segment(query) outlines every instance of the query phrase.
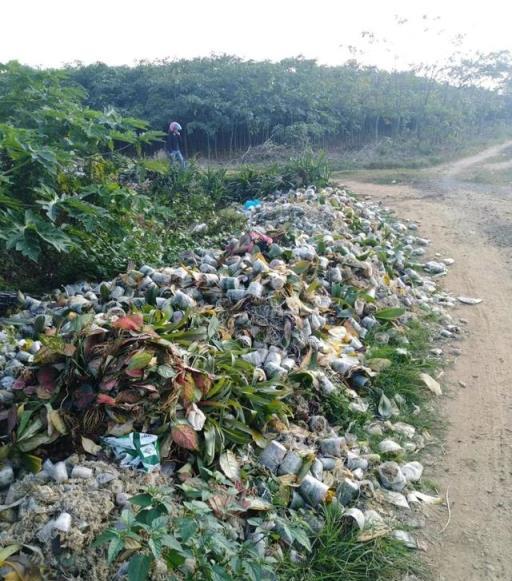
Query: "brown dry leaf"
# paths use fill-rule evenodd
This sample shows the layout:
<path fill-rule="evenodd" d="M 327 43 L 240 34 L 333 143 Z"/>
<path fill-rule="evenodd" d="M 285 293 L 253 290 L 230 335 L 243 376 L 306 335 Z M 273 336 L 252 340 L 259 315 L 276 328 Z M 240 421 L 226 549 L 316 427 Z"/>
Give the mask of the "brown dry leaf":
<path fill-rule="evenodd" d="M 217 515 L 221 515 L 225 513 L 227 507 L 230 502 L 231 498 L 226 495 L 216 494 L 218 495 L 214 495 L 208 499 L 208 503 L 212 509 Z"/>
<path fill-rule="evenodd" d="M 274 507 L 270 502 L 258 497 L 246 497 L 244 500 L 244 505 L 247 511 L 248 510 L 265 511 L 270 510 Z"/>
<path fill-rule="evenodd" d="M 201 390 L 203 396 L 206 396 L 211 387 L 213 382 L 212 377 L 203 372 L 198 372 L 194 371 L 192 373 L 195 384 L 196 387 Z"/>
<path fill-rule="evenodd" d="M 220 468 L 226 476 L 228 478 L 233 481 L 237 481 L 240 480 L 240 466 L 237 459 L 235 455 L 231 450 L 228 450 L 222 454 L 219 459 Z"/>
<path fill-rule="evenodd" d="M 101 450 L 101 446 L 100 446 L 95 443 L 90 439 L 83 436 L 81 438 L 81 443 L 84 450 L 86 452 L 93 455 L 97 455 L 100 450 Z"/>
<path fill-rule="evenodd" d="M 228 340 L 232 339 L 233 335 L 229 330 L 223 327 L 220 327 L 219 330 L 220 335 L 222 340 Z"/>
<path fill-rule="evenodd" d="M 171 436 L 174 442 L 179 446 L 188 450 L 194 451 L 198 449 L 198 440 L 196 431 L 194 430 L 192 426 L 184 424 L 179 424 L 172 427 L 171 432 Z"/>
<path fill-rule="evenodd" d="M 68 431 L 64 421 L 58 410 L 52 410 L 48 412 L 48 419 L 49 425 L 53 426 L 60 434 L 65 435 Z"/>
<path fill-rule="evenodd" d="M 124 330 L 137 331 L 141 331 L 143 324 L 143 318 L 142 314 L 135 313 L 137 314 L 132 314 L 121 317 L 112 323 L 112 327 Z"/>
<path fill-rule="evenodd" d="M 133 431 L 133 425 L 134 421 L 133 419 L 126 422 L 122 423 L 109 424 L 109 427 L 107 432 L 108 434 L 116 437 L 126 435 Z"/>
<path fill-rule="evenodd" d="M 311 360 L 313 352 L 311 348 L 306 354 L 302 359 L 300 363 L 299 369 L 306 369 L 309 367 Z"/>
<path fill-rule="evenodd" d="M 353 337 L 358 337 L 359 335 L 358 333 L 348 319 L 343 324 L 343 325 L 349 334 L 350 335 Z"/>
<path fill-rule="evenodd" d="M 274 418 L 269 422 L 268 427 L 271 431 L 279 432 L 280 433 L 287 432 L 288 430 L 288 426 L 281 420 L 277 418 Z"/>
<path fill-rule="evenodd" d="M 130 550 L 136 550 L 140 548 L 141 548 L 141 544 L 136 540 L 132 538 L 128 537 L 125 537 L 124 541 L 124 545 L 125 549 Z"/>
<path fill-rule="evenodd" d="M 294 474 L 284 474 L 286 475 L 279 476 L 278 479 L 281 484 L 281 485 L 285 486 L 294 487 L 298 486 L 297 480 L 297 476 Z"/>
<path fill-rule="evenodd" d="M 372 528 L 360 532 L 357 537 L 358 541 L 363 542 L 367 542 L 387 535 L 392 531 L 387 525 L 383 524 L 373 526 Z"/>
<path fill-rule="evenodd" d="M 196 393 L 196 383 L 192 374 L 187 372 L 182 377 L 182 393 L 182 397 L 183 401 L 187 404 L 194 402 L 196 399 L 195 395 Z"/>
<path fill-rule="evenodd" d="M 442 396 L 442 390 L 440 384 L 434 379 L 429 375 L 425 373 L 422 373 L 418 376 L 421 380 L 432 393 L 437 396 Z"/>
<path fill-rule="evenodd" d="M 63 348 L 63 353 L 65 356 L 72 357 L 76 351 L 76 346 L 70 343 L 66 343 Z"/>

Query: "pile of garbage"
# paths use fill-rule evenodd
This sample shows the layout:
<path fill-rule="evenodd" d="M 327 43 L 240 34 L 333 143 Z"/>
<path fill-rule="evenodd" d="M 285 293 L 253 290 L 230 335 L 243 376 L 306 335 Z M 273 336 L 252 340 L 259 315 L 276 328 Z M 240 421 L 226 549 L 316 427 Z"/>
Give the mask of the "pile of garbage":
<path fill-rule="evenodd" d="M 418 236 L 416 224 L 402 224 L 379 205 L 361 202 L 343 189 L 327 188 L 318 192 L 311 188 L 273 196 L 246 209 L 249 215 L 249 233 L 230 241 L 225 249 L 200 249 L 187 253 L 179 266 L 156 269 L 145 265 L 106 282 L 69 285 L 41 300 L 24 295 L 22 309 L 5 319 L 0 334 L 0 485 L 4 498 L 0 510 L 0 544 L 51 546 L 57 537 L 62 544 L 84 517 L 63 501 L 43 511 L 35 494 L 25 492 L 43 481 L 49 496 L 66 481 L 102 487 L 88 460 L 122 464 L 115 471 L 150 471 L 171 481 L 185 468 L 185 478 L 196 478 L 202 467 L 218 468 L 231 482 L 239 482 L 241 462 L 260 499 L 246 510 L 274 511 L 270 482 L 279 485 L 281 502 L 294 511 L 316 512 L 323 503 L 339 502 L 364 541 L 388 534 L 417 549 L 416 539 L 395 525 L 393 509 L 409 510 L 420 504 L 441 502 L 415 489 L 424 469 L 413 457 L 427 443 L 429 435 L 400 420 L 401 411 L 414 407 L 402 396 L 388 398 L 383 392 L 374 406 L 369 396 L 373 379 L 391 363 L 387 359 L 368 358 L 368 340 L 383 345 L 400 336 L 405 325 L 422 313 L 438 314 L 445 325 L 441 333 L 448 338 L 459 331 L 445 312 L 456 300 L 438 288 L 435 278 L 445 275 L 450 259 L 422 262 L 429 241 Z M 330 426 L 317 401 L 342 393 L 349 414 L 365 416 L 366 438 L 352 432 L 350 426 Z M 253 539 L 262 558 L 274 551 L 265 540 L 269 527 L 245 525 L 238 531 L 241 540 Z M 98 501 L 102 524 L 116 505 L 115 489 L 108 510 Z M 14 522 L 20 518 L 38 523 L 30 535 Z M 440 387 L 433 377 L 424 375 L 425 389 L 440 394 Z M 78 553 L 88 551 L 84 542 L 75 546 Z M 407 357 L 406 339 L 398 349 Z"/>

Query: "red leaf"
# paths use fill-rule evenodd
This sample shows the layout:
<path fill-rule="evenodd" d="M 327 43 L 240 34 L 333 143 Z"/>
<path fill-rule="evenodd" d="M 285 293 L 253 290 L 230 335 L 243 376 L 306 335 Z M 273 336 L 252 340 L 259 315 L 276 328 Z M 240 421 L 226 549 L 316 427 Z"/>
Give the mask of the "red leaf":
<path fill-rule="evenodd" d="M 116 405 L 116 400 L 110 396 L 105 394 L 98 394 L 96 401 L 99 404 L 103 404 L 112 406 Z"/>
<path fill-rule="evenodd" d="M 51 393 L 55 389 L 56 385 L 57 370 L 55 368 L 46 366 L 39 369 L 37 373 L 37 378 L 39 385 L 47 391 Z"/>
<path fill-rule="evenodd" d="M 203 395 L 206 396 L 211 387 L 212 383 L 212 378 L 210 375 L 200 372 L 192 371 L 196 387 L 200 389 Z"/>
<path fill-rule="evenodd" d="M 197 400 L 195 393 L 196 389 L 196 385 L 193 377 L 191 373 L 186 373 L 183 378 L 182 384 L 182 399 L 185 404 L 189 404 Z"/>
<path fill-rule="evenodd" d="M 26 387 L 26 383 L 23 379 L 19 378 L 17 379 L 16 379 L 12 387 L 12 389 L 16 390 L 20 390 L 25 388 Z"/>
<path fill-rule="evenodd" d="M 9 410 L 8 415 L 8 422 L 7 429 L 8 433 L 11 433 L 15 428 L 18 422 L 17 412 L 17 408 L 14 404 Z"/>
<path fill-rule="evenodd" d="M 124 329 L 122 330 L 138 331 L 142 330 L 143 322 L 143 318 L 142 314 L 131 314 L 120 318 L 115 321 L 112 325 L 115 328 Z"/>
<path fill-rule="evenodd" d="M 82 384 L 79 389 L 74 392 L 73 397 L 74 407 L 79 410 L 82 410 L 88 407 L 94 402 L 95 398 L 95 394 L 92 390 L 91 386 L 87 384 Z"/>
<path fill-rule="evenodd" d="M 171 436 L 173 441 L 179 446 L 188 450 L 194 451 L 198 449 L 198 441 L 197 434 L 191 425 L 180 424 L 172 427 L 171 432 Z"/>
<path fill-rule="evenodd" d="M 130 369 L 132 370 L 127 369 L 125 372 L 129 377 L 136 378 L 142 378 L 144 374 L 144 370 L 142 369 Z"/>

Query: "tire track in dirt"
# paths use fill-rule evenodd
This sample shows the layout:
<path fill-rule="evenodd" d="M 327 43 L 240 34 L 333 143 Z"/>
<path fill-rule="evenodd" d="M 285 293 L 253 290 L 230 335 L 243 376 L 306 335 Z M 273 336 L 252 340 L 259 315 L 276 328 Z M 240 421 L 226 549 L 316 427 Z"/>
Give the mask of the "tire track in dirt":
<path fill-rule="evenodd" d="M 477 306 L 461 306 L 451 312 L 455 320 L 467 319 L 467 331 L 461 341 L 444 346 L 447 353 L 458 347 L 463 351 L 447 369 L 442 381 L 448 394 L 441 401 L 441 411 L 448 423 L 444 452 L 438 450 L 429 462 L 426 477 L 437 483 L 443 495 L 449 490 L 451 518 L 447 528 L 448 509 L 434 509 L 424 533 L 429 549 L 426 556 L 437 581 L 453 581 L 512 580 L 512 390 L 512 250 L 506 242 L 512 229 L 512 192 L 487 190 L 460 183 L 456 179 L 458 173 L 497 154 L 512 142 L 484 150 L 480 154 L 441 167 L 423 175 L 421 186 L 382 185 L 360 182 L 344 182 L 349 188 L 376 201 L 381 200 L 401 217 L 419 222 L 422 234 L 432 239 L 431 252 L 456 259 L 443 285 L 455 294 L 480 297 L 485 301 Z"/>

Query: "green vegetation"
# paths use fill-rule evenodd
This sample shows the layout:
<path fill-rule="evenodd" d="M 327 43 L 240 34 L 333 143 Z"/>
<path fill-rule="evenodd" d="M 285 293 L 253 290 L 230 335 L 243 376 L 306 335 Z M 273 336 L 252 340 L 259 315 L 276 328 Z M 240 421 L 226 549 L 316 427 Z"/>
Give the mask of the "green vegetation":
<path fill-rule="evenodd" d="M 308 184 L 326 185 L 329 175 L 325 160 L 307 154 L 284 164 L 255 169 L 246 166 L 231 174 L 222 169 L 201 169 L 193 163 L 184 171 L 168 162 L 143 156 L 143 148 L 161 139 L 162 133 L 148 129 L 147 123 L 134 118 L 122 117 L 111 109 L 102 113 L 83 105 L 84 91 L 67 85 L 65 73 L 37 71 L 12 63 L 1 67 L 0 84 L 0 262 L 0 286 L 27 289 L 31 291 L 51 288 L 77 279 L 107 277 L 126 269 L 128 263 L 160 265 L 168 263 L 184 250 L 199 243 L 220 242 L 239 230 L 244 222 L 244 216 L 226 207 L 234 201 L 240 202 L 254 196 Z M 206 221 L 207 230 L 194 237 L 190 235 L 191 225 Z"/>
<path fill-rule="evenodd" d="M 305 144 L 325 148 L 337 146 L 356 148 L 390 137 L 387 150 L 399 149 L 409 157 L 412 149 L 422 157 L 442 157 L 438 148 L 464 143 L 471 137 L 482 138 L 497 131 L 497 127 L 510 122 L 509 97 L 477 86 L 479 82 L 494 79 L 492 61 L 479 68 L 478 63 L 466 62 L 441 77 L 431 72 L 421 77 L 413 71 L 389 72 L 351 62 L 330 68 L 304 58 L 290 58 L 277 63 L 246 61 L 232 56 L 158 62 L 142 62 L 134 67 L 111 67 L 101 63 L 85 66 L 69 67 L 70 78 L 87 90 L 89 106 L 98 109 L 114 107 L 125 114 L 139 117 L 149 122 L 152 128 L 164 129 L 171 119 L 178 119 L 185 128 L 185 146 L 189 155 L 200 152 L 210 157 L 235 154 L 270 140 L 302 149 Z"/>
<path fill-rule="evenodd" d="M 99 546 L 108 543 L 107 557 L 110 564 L 122 553 L 124 558 L 129 557 L 127 573 L 129 581 L 144 581 L 150 578 L 150 570 L 154 571 L 155 563 L 159 562 L 159 567 L 172 575 L 178 575 L 180 579 L 200 579 L 206 581 L 230 579 L 259 581 L 273 578 L 271 564 L 260 558 L 253 543 L 247 541 L 241 544 L 235 540 L 231 529 L 215 516 L 212 506 L 218 508 L 215 502 L 206 503 L 214 497 L 214 493 L 206 493 L 201 500 L 193 499 L 183 501 L 183 510 L 177 514 L 173 490 L 154 487 L 130 499 L 133 508 L 124 510 L 116 527 L 108 529 L 99 536 L 95 544 Z M 226 515 L 243 509 L 243 499 L 237 498 L 238 492 L 232 488 L 230 496 L 221 497 Z"/>
<path fill-rule="evenodd" d="M 297 564 L 286 560 L 281 566 L 279 571 L 281 580 L 308 581 L 337 581 L 341 579 L 360 581 L 395 580 L 407 573 L 419 574 L 422 570 L 422 566 L 401 543 L 387 537 L 381 537 L 364 543 L 357 540 L 357 535 L 347 531 L 347 523 L 343 516 L 343 509 L 336 504 L 326 506 L 324 510 L 325 525 L 313 538 L 311 553 L 307 555 L 305 561 Z"/>

